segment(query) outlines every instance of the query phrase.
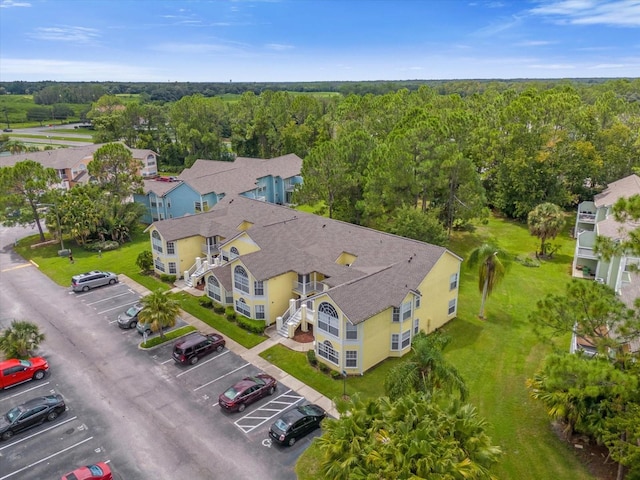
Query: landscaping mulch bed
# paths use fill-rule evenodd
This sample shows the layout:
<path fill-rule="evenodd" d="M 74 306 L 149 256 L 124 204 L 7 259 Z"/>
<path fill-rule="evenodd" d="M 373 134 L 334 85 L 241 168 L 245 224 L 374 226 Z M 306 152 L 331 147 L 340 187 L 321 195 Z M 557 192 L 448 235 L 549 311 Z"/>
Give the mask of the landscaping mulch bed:
<path fill-rule="evenodd" d="M 314 341 L 315 339 L 313 335 L 312 328 L 310 325 L 309 330 L 310 331 L 304 332 L 298 327 L 294 335 L 293 340 L 300 343 L 310 343 Z"/>
<path fill-rule="evenodd" d="M 604 446 L 590 442 L 585 438 L 576 435 L 568 439 L 563 435 L 563 425 L 555 422 L 553 429 L 556 435 L 567 444 L 574 454 L 580 461 L 597 480 L 616 480 L 617 476 L 618 465 L 615 461 L 608 457 L 608 449 Z"/>

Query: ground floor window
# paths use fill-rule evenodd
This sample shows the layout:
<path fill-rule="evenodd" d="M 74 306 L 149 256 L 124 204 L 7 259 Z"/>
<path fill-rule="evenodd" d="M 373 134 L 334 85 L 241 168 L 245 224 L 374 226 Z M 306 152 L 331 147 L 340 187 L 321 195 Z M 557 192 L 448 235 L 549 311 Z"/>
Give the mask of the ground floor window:
<path fill-rule="evenodd" d="M 413 330 L 414 335 L 417 335 L 419 332 L 419 319 L 414 319 L 414 332 Z"/>
<path fill-rule="evenodd" d="M 318 345 L 318 355 L 323 358 L 336 365 L 340 364 L 339 363 L 338 355 L 332 345 L 330 341 L 326 341 Z"/>
<path fill-rule="evenodd" d="M 448 314 L 450 315 L 455 313 L 456 311 L 456 299 L 453 299 L 449 301 L 448 308 Z"/>
<path fill-rule="evenodd" d="M 358 352 L 355 350 L 349 350 L 345 351 L 345 366 L 348 368 L 357 368 L 357 364 Z"/>
<path fill-rule="evenodd" d="M 160 257 L 156 257 L 156 258 L 154 261 L 154 265 L 156 269 L 164 273 L 165 271 L 165 266 L 163 262 L 161 261 Z"/>
<path fill-rule="evenodd" d="M 255 311 L 256 319 L 265 319 L 265 309 L 264 305 L 256 305 L 255 307 Z"/>
<path fill-rule="evenodd" d="M 175 262 L 169 262 L 168 264 L 169 270 L 169 274 L 177 274 L 177 267 Z"/>
<path fill-rule="evenodd" d="M 248 306 L 243 298 L 241 298 L 236 301 L 236 311 L 241 314 L 247 317 L 251 317 L 251 311 L 249 306 Z"/>
<path fill-rule="evenodd" d="M 392 334 L 391 337 L 391 350 L 394 351 L 398 351 L 399 349 L 399 343 L 400 335 L 398 334 Z"/>
<path fill-rule="evenodd" d="M 410 346 L 411 336 L 411 330 L 408 330 L 402 333 L 402 349 L 404 349 Z"/>

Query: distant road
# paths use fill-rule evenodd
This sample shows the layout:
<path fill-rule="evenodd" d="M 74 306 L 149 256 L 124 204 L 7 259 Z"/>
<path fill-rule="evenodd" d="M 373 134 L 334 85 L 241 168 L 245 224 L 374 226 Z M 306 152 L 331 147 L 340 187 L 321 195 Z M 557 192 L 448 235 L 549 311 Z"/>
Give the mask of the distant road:
<path fill-rule="evenodd" d="M 91 134 L 70 132 L 56 132 L 56 130 L 67 130 L 72 129 L 83 124 L 56 125 L 39 127 L 34 127 L 15 129 L 11 132 L 1 132 L 9 135 L 11 139 L 25 143 L 78 146 L 93 145 Z M 61 140 L 57 140 L 53 138 L 35 138 L 21 135 L 35 135 L 51 137 L 56 136 L 63 136 L 69 139 Z"/>

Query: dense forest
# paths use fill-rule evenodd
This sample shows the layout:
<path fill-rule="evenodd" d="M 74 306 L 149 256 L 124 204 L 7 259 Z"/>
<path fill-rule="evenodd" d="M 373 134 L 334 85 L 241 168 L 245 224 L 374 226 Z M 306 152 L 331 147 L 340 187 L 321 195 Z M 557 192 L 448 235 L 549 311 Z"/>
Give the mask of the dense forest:
<path fill-rule="evenodd" d="M 269 158 L 294 152 L 303 159 L 304 186 L 296 200 L 323 206 L 333 218 L 443 244 L 446 233 L 487 217 L 489 210 L 523 221 L 535 206 L 548 201 L 568 210 L 582 200 L 589 199 L 607 183 L 631 174 L 640 164 L 640 79 L 603 81 L 464 81 L 433 84 L 410 82 L 287 84 L 260 84 L 260 94 L 250 88 L 231 100 L 205 94 L 215 87 L 223 88 L 227 84 L 177 84 L 189 93 L 174 101 L 152 101 L 153 89 L 173 86 L 169 84 L 64 84 L 17 82 L 2 85 L 9 93 L 21 87 L 42 104 L 61 98 L 90 102 L 85 117 L 94 124 L 97 144 L 123 140 L 130 147 L 151 149 L 159 153 L 161 170 L 177 172 L 199 159 L 229 160 L 237 156 Z M 375 87 L 387 93 L 328 94 L 351 85 Z M 297 93 L 291 89 L 323 89 L 324 94 Z M 138 93 L 132 96 L 117 96 L 116 92 Z M 266 87 L 288 88 L 274 91 Z"/>

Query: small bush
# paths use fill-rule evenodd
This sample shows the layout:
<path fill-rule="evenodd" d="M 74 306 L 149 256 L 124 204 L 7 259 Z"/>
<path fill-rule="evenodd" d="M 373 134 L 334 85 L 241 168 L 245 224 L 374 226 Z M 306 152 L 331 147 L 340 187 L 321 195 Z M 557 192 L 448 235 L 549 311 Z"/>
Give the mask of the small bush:
<path fill-rule="evenodd" d="M 161 281 L 169 284 L 173 284 L 176 280 L 176 275 L 162 274 L 161 273 L 160 278 Z"/>
<path fill-rule="evenodd" d="M 242 315 L 238 315 L 236 319 L 239 326 L 244 329 L 250 332 L 258 334 L 263 334 L 264 332 L 265 324 L 263 320 L 256 320 L 248 318 Z"/>
<path fill-rule="evenodd" d="M 117 249 L 121 246 L 118 242 L 114 241 L 106 241 L 102 242 L 97 242 L 85 244 L 83 247 L 86 250 L 96 252 L 101 251 L 105 252 L 108 251 L 112 251 Z"/>
<path fill-rule="evenodd" d="M 222 305 L 216 302 L 213 302 L 213 308 L 214 312 L 221 315 L 225 313 L 225 307 Z"/>
<path fill-rule="evenodd" d="M 336 380 L 341 379 L 343 378 L 342 374 L 339 371 L 333 370 L 332 369 L 330 375 L 332 379 Z"/>
<path fill-rule="evenodd" d="M 228 321 L 235 322 L 236 320 L 236 313 L 233 307 L 226 307 L 225 310 L 225 315 Z"/>
<path fill-rule="evenodd" d="M 211 308 L 213 307 L 213 303 L 212 299 L 206 296 L 202 296 L 204 297 L 199 297 L 198 301 L 200 305 L 206 308 Z"/>
<path fill-rule="evenodd" d="M 329 373 L 331 369 L 330 368 L 330 367 L 325 364 L 321 362 L 319 362 L 318 365 L 319 370 L 323 373 Z"/>
<path fill-rule="evenodd" d="M 188 325 L 168 332 L 164 335 L 164 339 L 158 336 L 151 338 L 145 342 L 143 342 L 139 345 L 143 348 L 150 348 L 175 339 L 192 332 L 196 330 L 196 328 L 190 325 Z"/>
<path fill-rule="evenodd" d="M 315 352 L 314 350 L 308 350 L 306 353 L 307 359 L 310 365 L 316 367 L 318 363 Z"/>

